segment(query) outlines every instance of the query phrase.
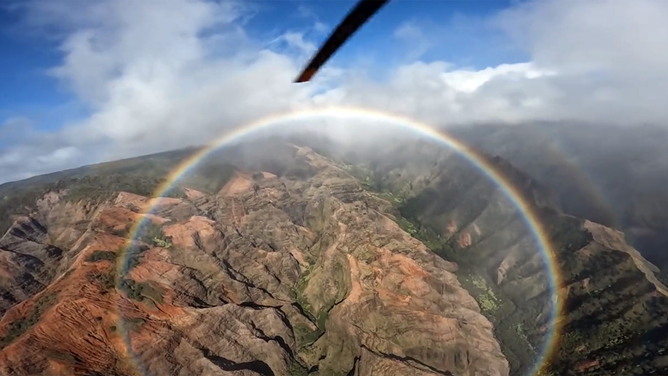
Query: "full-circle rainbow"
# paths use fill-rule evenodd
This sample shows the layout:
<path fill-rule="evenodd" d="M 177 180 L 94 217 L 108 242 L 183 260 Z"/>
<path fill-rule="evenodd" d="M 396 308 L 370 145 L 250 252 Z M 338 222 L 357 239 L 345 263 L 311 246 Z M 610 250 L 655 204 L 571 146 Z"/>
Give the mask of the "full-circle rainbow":
<path fill-rule="evenodd" d="M 389 123 L 409 130 L 445 145 L 465 158 L 495 183 L 520 212 L 534 237 L 548 270 L 550 289 L 553 296 L 550 328 L 548 329 L 540 356 L 530 374 L 538 374 L 551 356 L 560 333 L 559 323 L 562 310 L 562 299 L 559 295 L 561 284 L 560 274 L 553 249 L 546 232 L 533 209 L 514 184 L 498 171 L 496 167 L 478 152 L 446 133 L 435 129 L 424 123 L 399 115 L 362 108 L 346 107 L 326 107 L 324 108 L 306 109 L 271 115 L 230 130 L 221 137 L 198 151 L 178 165 L 168 176 L 165 182 L 156 189 L 153 197 L 160 197 L 165 195 L 179 179 L 198 165 L 198 163 L 217 150 L 252 134 L 288 122 L 319 119 L 357 120 Z M 138 221 L 130 231 L 130 241 L 134 239 L 146 219 L 145 215 L 142 220 Z M 149 212 L 154 208 L 150 207 L 145 213 Z"/>

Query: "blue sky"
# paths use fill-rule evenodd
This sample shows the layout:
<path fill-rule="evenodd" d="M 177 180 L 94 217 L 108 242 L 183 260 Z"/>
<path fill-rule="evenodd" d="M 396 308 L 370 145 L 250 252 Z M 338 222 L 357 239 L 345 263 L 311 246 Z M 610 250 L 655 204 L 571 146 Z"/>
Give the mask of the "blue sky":
<path fill-rule="evenodd" d="M 51 67 L 58 65 L 62 57 L 57 49 L 58 45 L 55 41 L 50 41 L 26 35 L 19 26 L 20 20 L 17 13 L 0 7 L 0 67 L 0 120 L 13 117 L 28 116 L 46 121 L 49 113 L 53 108 L 65 104 L 74 98 L 58 88 L 58 82 L 54 79 L 47 76 L 46 71 Z"/>
<path fill-rule="evenodd" d="M 434 31 L 434 35 L 428 36 L 447 43 L 451 48 L 446 47 L 446 43 L 442 43 L 424 56 L 425 60 L 444 60 L 475 66 L 495 65 L 505 61 L 513 53 L 499 54 L 502 49 L 509 49 L 509 46 L 493 46 L 492 39 L 498 30 L 484 29 L 479 21 L 509 6 L 512 2 L 505 0 L 394 0 L 382 9 L 336 56 L 337 62 L 343 62 L 362 55 L 373 54 L 381 56 L 398 55 L 397 41 L 392 38 L 396 30 L 406 23 L 418 24 Z M 327 32 L 321 33 L 314 39 L 318 42 L 324 41 L 329 31 L 344 17 L 357 1 L 347 0 L 294 1 L 269 1 L 258 2 L 263 11 L 250 23 L 259 33 L 266 32 L 268 28 L 283 29 L 302 29 L 315 19 L 327 26 Z"/>
<path fill-rule="evenodd" d="M 387 6 L 350 41 L 331 62 L 342 65 L 353 64 L 357 60 L 369 58 L 386 62 L 386 66 L 379 65 L 375 71 L 379 71 L 401 61 L 404 50 L 411 47 L 409 43 L 392 38 L 396 30 L 405 24 L 422 25 L 438 34 L 427 37 L 439 39 L 439 48 L 432 47 L 419 56 L 425 61 L 444 60 L 462 65 L 481 68 L 511 61 L 521 61 L 522 56 L 494 36 L 494 30 L 483 30 L 476 21 L 473 29 L 466 22 L 486 17 L 510 5 L 510 1 L 496 0 L 395 0 Z M 86 107 L 78 103 L 75 95 L 67 90 L 58 80 L 48 74 L 49 69 L 59 65 L 64 57 L 59 49 L 60 39 L 46 35 L 40 30 L 26 30 L 30 25 L 26 20 L 26 10 L 17 7 L 17 2 L 6 2 L 0 9 L 0 50 L 3 57 L 0 64 L 0 124 L 12 118 L 27 117 L 37 129 L 56 129 L 69 120 L 80 118 L 87 114 Z M 355 4 L 354 0 L 301 1 L 297 0 L 266 0 L 253 3 L 256 10 L 247 23 L 247 30 L 250 35 L 267 39 L 289 30 L 308 33 L 314 43 L 321 43 L 332 29 Z M 323 30 L 313 30 L 313 22 L 322 23 Z"/>
<path fill-rule="evenodd" d="M 662 98 L 668 97 L 668 49 L 668 2 L 661 0 L 511 0 L 392 0 L 343 47 L 310 84 L 295 85 L 291 82 L 316 48 L 355 3 L 351 0 L 300 1 L 296 0 L 70 0 L 24 1 L 5 0 L 0 5 L 0 182 L 92 163 L 205 143 L 226 130 L 265 115 L 305 106 L 352 105 L 394 112 L 441 127 L 484 122 L 502 124 L 538 121 L 580 121 L 623 124 L 667 122 L 668 110 Z"/>

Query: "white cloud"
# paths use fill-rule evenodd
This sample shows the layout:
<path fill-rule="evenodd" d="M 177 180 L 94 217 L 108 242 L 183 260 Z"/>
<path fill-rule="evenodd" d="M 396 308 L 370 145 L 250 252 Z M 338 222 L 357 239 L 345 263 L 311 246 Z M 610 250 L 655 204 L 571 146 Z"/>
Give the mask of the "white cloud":
<path fill-rule="evenodd" d="M 31 131 L 32 129 L 32 123 L 29 118 L 23 117 L 12 117 L 5 120 L 0 126 L 0 142 L 12 142 L 16 140 L 21 138 L 21 135 Z"/>
<path fill-rule="evenodd" d="M 424 34 L 421 28 L 417 26 L 415 21 L 409 21 L 401 24 L 394 32 L 394 37 L 406 45 L 408 49 L 408 51 L 405 56 L 405 60 L 414 60 L 418 59 L 432 47 L 432 42 Z"/>
<path fill-rule="evenodd" d="M 77 165 L 83 156 L 79 148 L 71 145 L 68 141 L 59 137 L 53 138 L 48 138 L 52 136 L 37 135 L 30 137 L 28 142 L 19 143 L 1 153 L 0 154 L 0 176 L 4 177 L 8 180 L 21 179 L 47 172 L 56 171 L 73 166 Z M 94 159 L 95 155 L 87 155 L 88 160 Z"/>
<path fill-rule="evenodd" d="M 26 135 L 20 142 L 0 150 L 0 181 L 23 177 L 28 173 L 42 173 L 82 164 L 148 153 L 207 142 L 227 129 L 276 111 L 283 111 L 306 99 L 308 88 L 291 85 L 298 67 L 289 55 L 276 53 L 247 38 L 236 21 L 245 15 L 243 6 L 230 1 L 216 2 L 177 0 L 161 3 L 120 0 L 85 3 L 76 15 L 70 15 L 73 2 L 45 3 L 32 3 L 30 9 L 32 25 L 48 26 L 63 32 L 65 36 L 62 46 L 63 63 L 50 71 L 82 101 L 86 102 L 92 110 L 91 116 L 81 121 L 65 125 L 62 130 L 50 135 Z M 309 48 L 309 44 L 296 35 L 286 35 L 286 40 L 300 48 Z"/>
<path fill-rule="evenodd" d="M 227 26 L 238 17 L 236 8 L 229 2 L 218 3 L 191 1 L 171 1 L 165 6 L 158 6 L 153 2 L 137 2 L 126 0 L 111 1 L 95 2 L 98 7 L 106 9 L 106 13 L 97 13 L 97 8 L 91 11 L 91 16 L 98 18 L 94 26 L 84 26 L 71 34 L 62 45 L 65 59 L 62 65 L 53 69 L 53 74 L 71 85 L 74 92 L 82 99 L 99 105 L 112 100 L 110 91 L 114 90 L 116 81 L 132 76 L 151 86 L 155 86 L 156 91 L 161 89 L 160 85 L 165 84 L 161 79 L 171 80 L 167 75 L 194 67 L 207 56 L 200 33 L 209 28 Z"/>
<path fill-rule="evenodd" d="M 401 113 L 438 125 L 478 122 L 521 122 L 537 120 L 570 120 L 632 124 L 646 122 L 661 123 L 668 119 L 668 107 L 663 103 L 668 95 L 668 50 L 664 48 L 668 39 L 668 3 L 662 0 L 607 1 L 545 0 L 522 2 L 481 22 L 507 34 L 531 59 L 480 69 L 459 67 L 444 61 L 415 61 L 428 48 L 437 48 L 416 23 L 407 22 L 393 35 L 403 41 L 421 41 L 413 46 L 414 60 L 391 68 L 388 80 L 376 80 L 359 67 L 354 70 L 328 65 L 311 84 L 295 85 L 291 82 L 315 46 L 306 33 L 287 32 L 276 36 L 275 43 L 265 44 L 248 36 L 244 25 L 255 10 L 246 8 L 247 2 L 176 0 L 161 3 L 107 0 L 80 3 L 76 13 L 71 11 L 72 2 L 39 2 L 30 6 L 30 24 L 55 29 L 62 37 L 63 62 L 51 72 L 93 110 L 91 116 L 48 135 L 32 135 L 0 152 L 0 181 L 98 161 L 137 155 L 206 142 L 223 131 L 270 113 L 312 104 L 353 104 Z M 303 14 L 318 25 L 316 16 Z"/>
<path fill-rule="evenodd" d="M 365 81 L 343 83 L 342 87 L 320 97 L 321 101 L 332 100 L 343 103 L 366 105 L 404 112 L 440 125 L 475 122 L 518 122 L 540 120 L 575 120 L 614 124 L 665 123 L 668 118 L 668 108 L 662 103 L 668 95 L 668 51 L 664 47 L 668 41 L 668 23 L 663 22 L 668 16 L 668 3 L 661 0 L 641 0 L 632 2 L 615 0 L 576 1 L 538 0 L 520 3 L 484 21 L 486 27 L 495 27 L 509 35 L 517 46 L 531 57 L 526 63 L 504 64 L 479 70 L 456 67 L 446 62 L 416 62 L 396 67 L 389 82 L 369 84 Z M 415 24 L 400 30 L 401 34 L 420 35 Z"/>
<path fill-rule="evenodd" d="M 302 95 L 303 89 L 289 84 L 298 71 L 290 58 L 243 42 L 237 29 L 230 24 L 240 10 L 231 3 L 216 3 L 174 0 L 157 7 L 151 2 L 143 2 L 136 7 L 114 1 L 111 13 L 100 17 L 100 27 L 73 32 L 63 45 L 66 55 L 63 65 L 53 69 L 59 77 L 70 84 L 79 97 L 92 103 L 97 110 L 91 117 L 78 124 L 71 124 L 62 132 L 82 143 L 107 141 L 109 147 L 107 159 L 202 143 L 221 132 L 225 128 L 237 125 L 258 116 L 287 108 Z M 301 48 L 309 48 L 298 36 L 290 34 L 285 37 L 289 43 L 296 43 Z M 232 44 L 237 49 L 231 54 L 213 54 L 218 50 L 231 51 L 225 44 Z M 210 36 L 201 36 L 204 30 L 210 30 Z"/>
<path fill-rule="evenodd" d="M 325 33 L 329 31 L 328 25 L 322 22 L 316 13 L 310 8 L 302 4 L 300 4 L 297 8 L 298 15 L 304 18 L 311 20 L 313 23 L 313 30 L 318 33 Z"/>
<path fill-rule="evenodd" d="M 57 149 L 48 155 L 41 155 L 36 157 L 39 163 L 44 164 L 49 164 L 57 166 L 72 160 L 80 156 L 79 150 L 72 146 L 68 146 Z"/>
<path fill-rule="evenodd" d="M 304 39 L 304 34 L 299 32 L 292 31 L 288 31 L 273 40 L 270 44 L 275 44 L 283 42 L 291 49 L 296 50 L 299 56 L 305 59 L 309 58 L 311 54 L 315 53 L 317 48 L 315 44 Z"/>
<path fill-rule="evenodd" d="M 536 68 L 534 64 L 530 63 L 518 63 L 514 64 L 503 64 L 496 67 L 490 67 L 480 70 L 474 70 L 460 69 L 442 74 L 443 79 L 449 87 L 456 91 L 466 93 L 474 93 L 486 83 L 496 78 L 502 78 L 510 80 L 521 81 L 547 76 L 555 75 L 555 72 Z"/>
<path fill-rule="evenodd" d="M 642 0 L 630 2 L 622 0 L 598 0 L 588 1 L 566 0 L 562 1 L 550 0 L 527 2 L 503 12 L 495 19 L 496 23 L 512 35 L 518 44 L 531 51 L 534 62 L 543 66 L 553 66 L 564 72 L 575 73 L 605 70 L 609 73 L 624 74 L 657 74 L 668 61 L 668 50 L 664 47 L 668 39 L 668 25 L 664 21 L 668 11 L 668 3 L 661 0 Z"/>

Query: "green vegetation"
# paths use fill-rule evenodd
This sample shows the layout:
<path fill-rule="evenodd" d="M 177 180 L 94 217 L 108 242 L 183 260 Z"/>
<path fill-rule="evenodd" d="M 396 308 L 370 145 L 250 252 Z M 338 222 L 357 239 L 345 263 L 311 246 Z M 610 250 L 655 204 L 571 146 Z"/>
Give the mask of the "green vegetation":
<path fill-rule="evenodd" d="M 168 249 L 172 248 L 172 241 L 171 237 L 164 235 L 161 225 L 156 224 L 149 220 L 148 220 L 140 226 L 137 232 L 136 239 L 148 244 Z"/>
<path fill-rule="evenodd" d="M 166 237 L 169 239 L 158 238 L 160 237 L 153 237 L 152 240 L 153 244 L 159 247 L 167 249 L 172 248 L 171 237 Z"/>
<path fill-rule="evenodd" d="M 288 370 L 288 375 L 291 376 L 308 376 L 309 372 L 308 372 L 307 368 L 297 361 L 293 361 L 290 366 Z"/>
<path fill-rule="evenodd" d="M 120 283 L 120 290 L 124 292 L 128 298 L 134 300 L 146 303 L 148 299 L 156 303 L 163 303 L 163 295 L 164 291 L 159 287 L 158 287 L 152 282 L 141 282 L 139 283 L 131 279 L 123 279 Z"/>
<path fill-rule="evenodd" d="M 317 321 L 316 317 L 313 315 L 312 310 L 313 310 L 308 301 L 300 291 L 297 296 L 297 302 L 311 321 Z"/>
<path fill-rule="evenodd" d="M 626 277 L 622 272 L 635 270 L 628 256 L 621 252 L 599 250 L 593 256 L 581 257 L 576 252 L 592 241 L 592 235 L 583 228 L 581 219 L 561 215 L 555 208 L 543 207 L 536 209 L 554 249 L 558 252 L 559 267 L 566 285 L 588 279 L 597 284 L 588 290 L 566 301 L 567 322 L 571 323 L 564 330 L 565 335 L 558 344 L 557 355 L 541 374 L 547 376 L 569 373 L 582 359 L 596 359 L 601 365 L 588 370 L 585 374 L 600 375 L 624 372 L 631 374 L 648 374 L 657 367 L 653 362 L 661 348 L 668 344 L 663 327 L 668 326 L 668 317 L 647 317 L 647 312 L 662 312 L 667 309 L 665 299 L 660 303 L 665 307 L 649 310 L 637 300 L 644 295 L 643 288 L 652 289 L 640 271 Z M 510 365 L 512 375 L 523 375 L 534 363 L 544 336 L 538 329 L 548 324 L 545 309 L 549 303 L 550 294 L 542 294 L 532 299 L 525 298 L 518 283 L 497 285 L 493 281 L 495 270 L 486 270 L 484 261 L 485 249 L 472 246 L 462 250 L 453 241 L 443 241 L 430 226 L 443 225 L 438 220 L 444 195 L 423 192 L 398 207 L 401 217 L 397 219 L 399 225 L 442 257 L 459 263 L 458 276 L 462 285 L 477 301 L 483 314 L 494 324 L 494 332 Z M 531 264 L 509 270 L 506 279 L 522 281 L 522 276 L 532 275 Z M 542 283 L 539 279 L 520 283 Z M 617 274 L 610 274 L 609 270 L 617 270 Z M 459 203 L 458 211 L 465 204 Z"/>
<path fill-rule="evenodd" d="M 375 182 L 374 175 L 373 171 L 367 167 L 363 165 L 349 165 L 344 163 L 340 166 L 358 180 L 359 184 L 366 189 L 371 190 L 377 191 L 377 186 Z"/>
<path fill-rule="evenodd" d="M 94 263 L 100 261 L 108 261 L 114 263 L 116 262 L 117 255 L 116 252 L 110 251 L 100 251 L 98 250 L 89 255 L 85 258 L 85 261 L 88 262 Z"/>
<path fill-rule="evenodd" d="M 182 177 L 181 181 L 179 185 L 212 194 L 216 193 L 233 177 L 236 170 L 234 166 L 225 162 L 225 157 L 219 158 L 212 157 L 206 160 L 193 171 Z"/>
<path fill-rule="evenodd" d="M 535 319 L 540 313 L 541 306 L 538 302 L 524 303 L 523 309 L 518 309 L 511 298 L 511 294 L 490 281 L 486 270 L 479 267 L 480 262 L 473 248 L 461 249 L 455 241 L 455 236 L 445 235 L 431 227 L 433 223 L 425 213 L 437 206 L 443 206 L 441 195 L 454 197 L 463 189 L 476 181 L 454 183 L 452 195 L 443 193 L 439 194 L 429 191 L 413 192 L 410 185 L 401 185 L 388 179 L 379 169 L 359 168 L 350 165 L 347 170 L 358 179 L 363 187 L 376 191 L 378 195 L 391 203 L 398 210 L 394 214 L 398 225 L 412 236 L 421 241 L 429 248 L 444 259 L 457 262 L 459 269 L 457 274 L 462 285 L 476 300 L 482 312 L 495 326 L 495 335 L 501 344 L 504 353 L 510 364 L 513 375 L 521 374 L 533 364 L 536 353 L 527 329 L 536 327 Z M 475 218 L 488 202 L 481 199 L 471 201 L 470 213 L 466 212 L 462 213 L 467 217 Z M 492 187 L 482 186 L 478 188 L 466 188 L 473 197 L 488 195 L 486 190 Z M 577 236 L 583 231 L 576 231 L 568 241 L 573 247 L 583 240 Z M 403 188 L 392 190 L 396 185 Z"/>
<path fill-rule="evenodd" d="M 29 314 L 25 317 L 17 319 L 11 322 L 4 338 L 0 339 L 0 350 L 12 343 L 13 341 L 21 336 L 40 320 L 43 314 L 56 302 L 57 296 L 54 294 L 42 294 L 35 302 Z"/>
<path fill-rule="evenodd" d="M 143 254 L 148 248 L 133 242 L 131 245 L 127 246 L 127 249 L 122 248 L 118 251 L 120 255 L 123 252 L 125 252 L 125 263 L 122 267 L 128 272 L 141 263 L 141 261 Z"/>
<path fill-rule="evenodd" d="M 405 231 L 415 238 L 419 240 L 435 253 L 447 260 L 454 261 L 457 257 L 462 258 L 467 256 L 460 254 L 456 254 L 456 252 L 450 241 L 443 238 L 433 230 L 416 222 L 411 221 L 399 214 L 396 217 L 397 224 Z"/>
<path fill-rule="evenodd" d="M 444 258 L 448 260 L 454 260 L 453 254 L 455 251 L 449 241 L 441 238 L 441 235 L 416 220 L 411 219 L 415 213 L 410 206 L 414 206 L 414 202 L 420 200 L 420 196 L 414 197 L 415 193 L 413 189 L 412 183 L 398 184 L 390 180 L 380 169 L 376 164 L 369 167 L 362 165 L 351 165 L 343 163 L 342 168 L 349 172 L 365 189 L 374 191 L 380 197 L 391 203 L 398 210 L 394 214 L 396 222 L 401 228 L 412 236 L 421 241 L 430 249 Z"/>
<path fill-rule="evenodd" d="M 79 202 L 83 200 L 88 200 L 95 204 L 103 202 L 114 198 L 118 191 L 124 191 L 144 195 L 151 195 L 157 186 L 162 183 L 162 179 L 141 174 L 133 175 L 116 174 L 102 175 L 84 175 L 83 169 L 79 175 L 48 181 L 49 175 L 39 177 L 35 182 L 31 179 L 25 181 L 0 185 L 0 193 L 6 198 L 0 201 L 0 212 L 26 215 L 30 214 L 38 200 L 48 192 L 66 192 L 62 199 L 66 202 Z M 10 215 L 0 217 L 0 232 L 4 233 L 11 225 L 13 221 Z"/>
<path fill-rule="evenodd" d="M 307 325 L 303 324 L 296 324 L 293 328 L 295 338 L 298 348 L 303 348 L 308 346 L 315 342 L 319 338 L 321 337 L 324 332 L 324 324 L 321 329 L 320 325 L 316 330 L 311 330 Z"/>
<path fill-rule="evenodd" d="M 164 291 L 153 282 L 143 282 L 139 283 L 131 279 L 123 279 L 118 286 L 119 290 L 124 292 L 128 298 L 149 304 L 155 306 L 155 303 L 163 303 L 163 295 Z M 88 281 L 98 285 L 103 294 L 115 288 L 117 284 L 116 264 L 105 273 L 93 272 L 88 272 L 86 276 Z M 129 271 L 140 263 L 143 255 L 147 248 L 134 243 L 126 249 L 127 255 L 125 269 Z M 117 261 L 117 255 L 125 250 L 121 249 L 116 252 L 104 251 L 97 251 L 91 254 L 85 261 L 94 262 L 101 260 Z"/>
<path fill-rule="evenodd" d="M 668 317 L 659 315 L 655 318 L 646 312 L 666 312 L 666 298 L 656 296 L 644 277 L 610 272 L 624 270 L 625 256 L 620 252 L 610 252 L 600 249 L 585 258 L 577 251 L 591 240 L 591 234 L 583 230 L 581 221 L 548 208 L 540 208 L 538 213 L 557 252 L 564 284 L 573 287 L 573 296 L 566 301 L 565 327 L 552 364 L 541 376 L 573 373 L 573 364 L 585 358 L 600 360 L 601 368 L 588 374 L 651 373 L 656 370 L 657 354 L 663 354 L 668 346 Z M 463 176 L 448 164 L 445 178 L 449 182 L 430 191 L 413 189 L 412 183 L 387 172 L 396 170 L 391 161 L 365 165 L 346 165 L 342 166 L 358 179 L 362 187 L 375 191 L 396 209 L 396 222 L 408 233 L 418 239 L 440 256 L 459 265 L 458 278 L 478 303 L 482 312 L 494 325 L 495 334 L 510 365 L 512 375 L 522 374 L 534 361 L 541 335 L 536 329 L 545 324 L 544 309 L 550 294 L 525 299 L 517 285 L 494 283 L 496 271 L 485 264 L 484 249 L 472 246 L 462 250 L 445 231 L 443 218 L 457 206 L 458 223 L 467 223 L 487 206 L 492 186 L 476 187 L 476 178 L 466 172 Z M 63 201 L 95 204 L 113 198 L 118 190 L 150 196 L 173 168 L 195 150 L 187 150 L 115 162 L 42 176 L 19 182 L 0 185 L 0 213 L 29 214 L 34 211 L 35 201 L 48 192 L 66 191 Z M 217 192 L 234 173 L 235 168 L 218 158 L 191 172 L 165 196 L 184 198 L 183 186 L 211 193 Z M 315 311 L 303 294 L 310 274 L 304 273 L 292 294 L 304 311 L 317 325 L 316 331 L 305 325 L 295 325 L 294 330 L 298 345 L 302 348 L 311 344 L 324 333 L 328 309 Z M 25 317 L 9 323 L 6 336 L 0 340 L 0 349 L 20 337 L 36 323 L 55 301 L 55 296 L 41 295 Z M 85 262 L 124 261 L 123 269 L 127 272 L 139 264 L 147 247 L 138 241 L 118 252 L 96 251 L 86 257 Z M 128 298 L 150 304 L 162 303 L 164 292 L 158 284 L 124 279 L 119 287 Z M 145 244 L 166 248 L 172 248 L 171 239 L 164 234 L 160 225 L 148 223 L 140 230 L 139 240 Z M 116 268 L 106 273 L 89 273 L 86 277 L 105 291 L 112 291 L 116 285 Z M 637 212 L 661 211 L 648 194 L 644 203 L 631 206 L 641 209 L 628 215 L 636 223 L 645 221 Z M 309 226 L 319 230 L 325 229 L 331 204 L 324 199 L 321 211 L 316 214 Z M 308 262 L 331 242 L 326 231 L 321 231 L 322 238 L 307 256 Z M 507 282 L 532 271 L 519 267 L 508 271 Z M 138 330 L 146 321 L 140 317 L 126 320 L 130 330 Z M 0 233 L 4 233 L 12 222 L 11 214 L 0 217 Z M 293 363 L 288 372 L 293 375 L 306 374 L 302 364 Z M 585 279 L 592 284 L 588 291 L 579 293 L 577 285 Z M 130 227 L 116 231 L 118 236 L 127 236 Z M 668 267 L 659 278 L 668 282 Z M 526 197 L 538 202 L 533 193 Z M 563 184 L 572 184 L 570 180 L 564 179 Z M 361 258 L 368 254 L 361 250 Z"/>
<path fill-rule="evenodd" d="M 397 219 L 397 223 L 401 228 L 415 238 L 417 234 L 418 235 L 419 230 L 418 229 L 414 223 L 408 220 L 403 217 L 398 217 Z"/>
<path fill-rule="evenodd" d="M 19 215 L 28 215 L 33 211 L 37 200 L 49 192 L 67 192 L 61 200 L 68 202 L 90 201 L 93 205 L 114 198 L 119 190 L 150 197 L 159 185 L 164 184 L 170 171 L 198 149 L 190 148 L 94 165 L 35 177 L 23 181 L 0 184 L 0 213 L 9 213 Z M 221 158 L 212 158 L 184 177 L 179 184 L 163 195 L 169 197 L 186 198 L 182 187 L 187 187 L 214 194 L 234 175 L 235 167 L 225 162 L 228 156 Z M 0 234 L 4 234 L 14 221 L 10 215 L 0 216 Z"/>
<path fill-rule="evenodd" d="M 328 309 L 322 309 L 318 314 L 314 314 L 314 310 L 306 298 L 303 293 L 308 284 L 308 280 L 310 272 L 308 269 L 306 272 L 301 275 L 293 294 L 296 296 L 296 303 L 299 305 L 310 320 L 316 323 L 316 330 L 311 330 L 307 325 L 301 324 L 296 324 L 293 328 L 298 347 L 303 348 L 315 342 L 325 331 L 325 327 L 328 316 Z"/>
<path fill-rule="evenodd" d="M 529 347 L 534 351 L 536 350 L 529 340 L 523 324 L 522 322 L 517 322 L 514 327 L 515 331 L 520 338 L 525 342 L 526 342 Z"/>
<path fill-rule="evenodd" d="M 88 281 L 97 285 L 102 293 L 105 294 L 116 287 L 116 272 L 115 268 L 113 268 L 106 273 L 88 272 L 86 276 Z"/>
<path fill-rule="evenodd" d="M 474 297 L 478 303 L 483 313 L 487 316 L 492 315 L 495 311 L 499 309 L 500 299 L 495 294 L 492 288 L 487 283 L 484 277 L 480 275 L 461 275 L 460 273 L 459 278 L 463 284 L 471 286 L 468 290 Z"/>
<path fill-rule="evenodd" d="M 373 163 L 369 166 L 363 165 L 350 165 L 343 163 L 341 167 L 355 177 L 363 188 L 376 192 L 378 196 L 388 201 L 395 206 L 399 206 L 405 203 L 413 194 L 413 188 L 411 183 L 401 184 L 392 181 L 380 170 L 378 165 Z"/>

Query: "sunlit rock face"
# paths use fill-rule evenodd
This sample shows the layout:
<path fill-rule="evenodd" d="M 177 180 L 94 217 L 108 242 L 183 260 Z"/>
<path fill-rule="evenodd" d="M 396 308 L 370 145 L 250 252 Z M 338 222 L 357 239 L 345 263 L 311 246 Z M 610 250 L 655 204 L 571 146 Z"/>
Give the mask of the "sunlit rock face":
<path fill-rule="evenodd" d="M 628 245 L 623 233 L 595 223 L 563 214 L 558 210 L 556 198 L 543 184 L 499 157 L 486 159 L 520 194 L 536 215 L 551 246 L 554 257 L 551 269 L 536 246 L 535 235 L 527 225 L 527 220 L 499 189 L 499 185 L 474 168 L 461 156 L 434 144 L 409 142 L 385 148 L 376 148 L 370 153 L 332 151 L 348 161 L 362 181 L 369 178 L 371 188 L 386 192 L 409 225 L 409 231 L 446 259 L 457 263 L 459 267 L 457 274 L 463 286 L 476 298 L 482 311 L 495 326 L 495 335 L 509 363 L 512 375 L 525 375 L 538 362 L 545 362 L 541 375 L 580 374 L 603 375 L 668 373 L 668 357 L 663 349 L 668 344 L 667 289 L 656 276 L 659 270 Z M 554 309 L 557 295 L 562 309 L 556 321 L 559 332 L 553 333 L 550 316 Z M 556 334 L 557 340 L 550 355 L 541 360 L 547 340 Z M 561 282 L 554 291 L 550 285 L 555 275 Z"/>
<path fill-rule="evenodd" d="M 285 146 L 282 158 L 249 163 L 230 175 L 212 192 L 188 187 L 174 197 L 155 200 L 123 190 L 97 201 L 82 196 L 72 199 L 67 192 L 47 192 L 28 217 L 17 220 L 2 240 L 4 315 L 0 324 L 0 373 L 15 375 L 29 374 L 204 375 L 349 375 L 508 375 L 509 366 L 494 335 L 492 323 L 480 312 L 479 305 L 456 278 L 457 265 L 440 257 L 398 226 L 391 203 L 362 188 L 356 178 L 335 162 L 304 147 Z M 143 210 L 154 207 L 129 250 L 123 253 L 125 241 Z"/>
<path fill-rule="evenodd" d="M 657 269 L 626 244 L 622 234 L 603 226 L 559 213 L 552 195 L 542 184 L 500 158 L 484 157 L 536 214 L 555 255 L 551 269 L 526 216 L 499 185 L 467 159 L 434 143 L 406 139 L 369 148 L 302 139 L 289 142 L 263 141 L 214 153 L 158 198 L 149 197 L 188 153 L 183 151 L 101 165 L 3 189 L 3 207 L 10 221 L 0 242 L 0 374 L 21 375 L 523 375 L 538 362 L 546 362 L 541 374 L 648 374 L 666 371 L 666 288 L 653 276 Z M 543 346 L 553 333 L 556 295 L 564 308 L 557 320 L 561 329 L 551 356 L 543 359 Z M 151 207 L 141 227 L 134 226 Z M 562 283 L 553 287 L 556 270 Z"/>

